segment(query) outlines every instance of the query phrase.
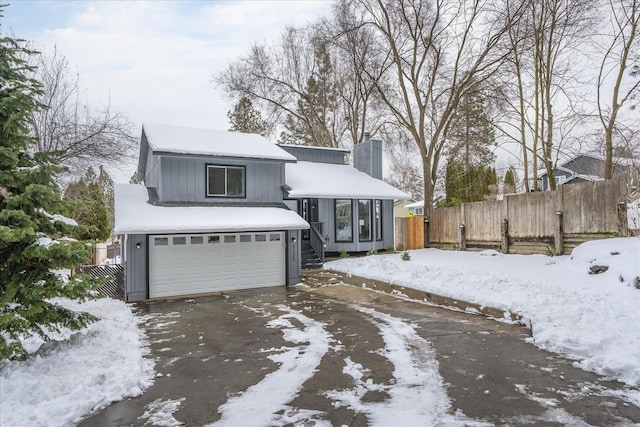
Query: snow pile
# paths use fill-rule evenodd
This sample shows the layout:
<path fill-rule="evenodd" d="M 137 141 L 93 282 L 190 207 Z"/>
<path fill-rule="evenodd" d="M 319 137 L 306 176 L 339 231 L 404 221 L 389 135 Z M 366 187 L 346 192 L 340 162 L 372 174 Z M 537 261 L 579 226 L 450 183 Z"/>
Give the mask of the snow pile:
<path fill-rule="evenodd" d="M 402 261 L 399 254 L 343 259 L 326 263 L 325 268 L 397 284 L 520 314 L 525 325 L 531 328 L 534 342 L 539 347 L 575 358 L 581 368 L 614 378 L 633 386 L 640 385 L 640 322 L 640 289 L 635 289 L 640 272 L 640 237 L 600 240 L 579 245 L 571 256 L 549 257 L 542 255 L 506 255 L 484 256 L 480 253 L 444 251 L 433 249 L 411 251 L 411 261 Z M 589 274 L 593 266 L 606 266 L 607 270 L 597 274 Z"/>
<path fill-rule="evenodd" d="M 28 360 L 23 362 L 4 362 L 0 364 L 0 426 L 28 426 L 73 425 L 86 415 L 115 401 L 140 395 L 144 389 L 152 384 L 153 374 L 153 361 L 144 357 L 149 353 L 145 338 L 138 328 L 138 321 L 126 304 L 120 301 L 105 298 L 81 303 L 64 300 L 59 302 L 69 309 L 89 312 L 100 319 L 79 332 L 73 333 L 66 331 L 51 336 L 52 341 L 45 343 L 39 338 L 34 337 L 25 342 L 25 347 L 32 353 Z"/>

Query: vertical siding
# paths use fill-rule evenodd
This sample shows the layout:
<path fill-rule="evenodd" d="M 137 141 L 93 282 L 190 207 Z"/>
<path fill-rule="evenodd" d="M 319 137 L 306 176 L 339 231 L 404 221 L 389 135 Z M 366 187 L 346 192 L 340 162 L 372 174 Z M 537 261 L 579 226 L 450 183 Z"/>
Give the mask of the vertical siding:
<path fill-rule="evenodd" d="M 146 172 L 144 177 L 142 177 L 147 187 L 156 188 L 160 193 L 160 157 L 156 155 L 155 156 L 150 150 L 147 155 Z"/>
<path fill-rule="evenodd" d="M 147 235 L 128 235 L 125 249 L 126 253 L 125 276 L 125 293 L 127 301 L 136 301 L 143 300 L 148 298 L 148 277 L 147 273 L 148 260 Z M 136 244 L 140 244 L 140 249 L 136 248 Z"/>
<path fill-rule="evenodd" d="M 160 202 L 189 202 L 218 204 L 223 203 L 279 203 L 283 201 L 283 196 L 281 187 L 284 183 L 284 166 L 282 162 L 227 160 L 214 160 L 205 158 L 189 157 L 162 156 L 162 175 L 161 180 L 162 192 L 160 196 Z M 245 184 L 246 198 L 238 198 L 206 197 L 206 164 L 226 166 L 245 166 Z"/>
<path fill-rule="evenodd" d="M 287 146 L 282 146 L 280 147 L 295 157 L 299 161 L 305 161 L 336 164 L 345 164 L 345 158 L 346 152 L 338 150 L 330 150 L 319 148 Z"/>
<path fill-rule="evenodd" d="M 287 280 L 287 285 L 293 285 L 300 282 L 301 266 L 301 234 L 300 230 L 291 230 L 286 233 L 287 243 L 287 270 L 286 274 Z"/>

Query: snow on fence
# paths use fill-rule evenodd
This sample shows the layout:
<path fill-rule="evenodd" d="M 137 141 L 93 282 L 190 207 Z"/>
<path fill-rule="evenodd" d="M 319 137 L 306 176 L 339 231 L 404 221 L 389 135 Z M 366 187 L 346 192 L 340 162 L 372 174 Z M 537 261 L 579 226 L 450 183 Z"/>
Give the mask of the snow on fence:
<path fill-rule="evenodd" d="M 492 248 L 507 253 L 547 253 L 551 251 L 556 254 L 569 253 L 576 246 L 584 241 L 615 236 L 625 236 L 629 234 L 626 210 L 626 185 L 622 179 L 559 186 L 558 190 L 506 196 L 503 200 L 467 203 L 454 207 L 433 209 L 427 223 L 423 216 L 396 219 L 396 238 L 398 249 L 416 249 L 424 247 L 424 239 L 427 238 L 427 246 L 449 249 L 481 249 Z"/>

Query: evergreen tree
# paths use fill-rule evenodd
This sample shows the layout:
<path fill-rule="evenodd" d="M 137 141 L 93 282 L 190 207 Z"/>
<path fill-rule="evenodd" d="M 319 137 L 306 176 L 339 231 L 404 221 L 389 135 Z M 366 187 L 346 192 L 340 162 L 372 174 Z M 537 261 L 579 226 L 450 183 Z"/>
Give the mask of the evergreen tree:
<path fill-rule="evenodd" d="M 32 143 L 28 129 L 28 116 L 41 107 L 35 100 L 41 92 L 41 84 L 28 77 L 33 71 L 24 60 L 34 53 L 24 48 L 23 42 L 0 34 L 0 359 L 9 358 L 16 359 L 25 358 L 27 354 L 21 342 L 24 337 L 35 334 L 47 339 L 46 331 L 56 331 L 63 327 L 79 330 L 95 319 L 90 314 L 71 311 L 60 306 L 54 298 L 63 297 L 76 299 L 91 297 L 98 282 L 86 275 L 66 276 L 61 269 L 71 269 L 87 261 L 90 255 L 83 243 L 64 237 L 73 235 L 79 230 L 74 221 L 61 215 L 68 213 L 68 205 L 62 201 L 53 177 L 60 170 L 53 165 L 48 153 L 33 153 L 26 148 Z"/>
<path fill-rule="evenodd" d="M 141 180 L 138 177 L 137 171 L 135 171 L 132 175 L 129 181 L 130 184 L 141 184 Z"/>
<path fill-rule="evenodd" d="M 242 97 L 234 107 L 234 108 L 226 113 L 232 127 L 228 130 L 233 132 L 254 133 L 265 136 L 267 129 L 267 123 L 262 119 L 260 111 L 254 108 L 252 101 L 247 97 Z"/>
<path fill-rule="evenodd" d="M 284 143 L 317 146 L 332 146 L 334 141 L 332 116 L 337 107 L 337 92 L 332 75 L 334 71 L 327 41 L 320 39 L 314 39 L 314 54 L 318 67 L 307 81 L 306 88 L 297 103 L 296 115 L 288 114 L 285 123 L 285 131 L 281 132 L 280 142 Z"/>
<path fill-rule="evenodd" d="M 64 199 L 75 203 L 73 213 L 74 218 L 81 224 L 86 226 L 86 231 L 79 235 L 80 238 L 87 240 L 96 240 L 103 241 L 107 239 L 111 233 L 113 209 L 113 183 L 102 167 L 100 169 L 100 173 L 97 177 L 92 167 L 89 167 L 84 177 L 69 184 L 64 194 Z M 111 204 L 111 212 L 109 209 Z"/>
<path fill-rule="evenodd" d="M 509 168 L 506 172 L 504 178 L 504 182 L 503 193 L 505 194 L 514 193 L 516 190 L 516 176 L 515 171 L 513 167 L 509 167 Z"/>

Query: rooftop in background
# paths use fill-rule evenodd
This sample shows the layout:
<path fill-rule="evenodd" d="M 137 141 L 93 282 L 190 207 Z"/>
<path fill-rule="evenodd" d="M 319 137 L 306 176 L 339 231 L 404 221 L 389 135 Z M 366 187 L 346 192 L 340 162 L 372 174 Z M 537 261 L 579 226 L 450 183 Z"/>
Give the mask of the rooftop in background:
<path fill-rule="evenodd" d="M 149 146 L 154 152 L 167 153 L 202 155 L 221 157 L 236 157 L 286 161 L 294 163 L 297 159 L 261 135 L 185 127 L 154 124 L 142 124 L 143 131 L 147 138 Z"/>

